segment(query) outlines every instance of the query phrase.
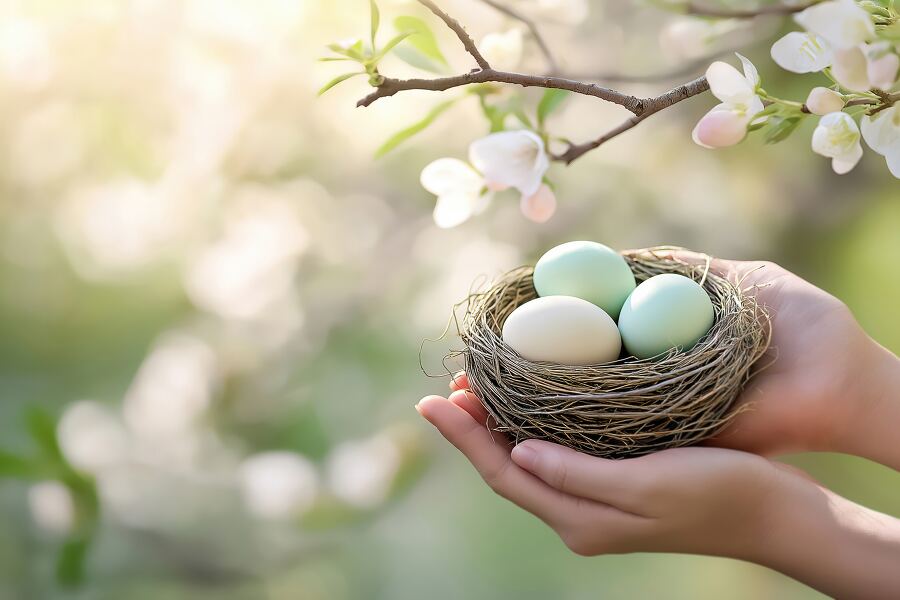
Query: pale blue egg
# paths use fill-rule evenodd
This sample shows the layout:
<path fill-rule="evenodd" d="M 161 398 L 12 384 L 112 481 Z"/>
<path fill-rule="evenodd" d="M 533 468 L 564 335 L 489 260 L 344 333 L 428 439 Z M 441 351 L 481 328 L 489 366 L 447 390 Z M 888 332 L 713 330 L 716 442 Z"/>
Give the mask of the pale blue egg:
<path fill-rule="evenodd" d="M 605 245 L 588 241 L 573 241 L 556 246 L 544 254 L 536 264 L 533 277 L 535 289 L 541 297 L 562 295 L 580 298 L 592 303 L 601 308 L 614 319 L 617 319 L 623 304 L 636 285 L 633 273 L 624 259 L 620 254 Z"/>
<path fill-rule="evenodd" d="M 625 348 L 631 354 L 639 358 L 650 358 L 674 348 L 689 350 L 708 332 L 714 322 L 714 309 L 708 294 L 699 284 L 687 277 L 676 274 L 662 274 L 650 278 L 638 285 L 624 303 L 618 321 L 618 325 Z"/>

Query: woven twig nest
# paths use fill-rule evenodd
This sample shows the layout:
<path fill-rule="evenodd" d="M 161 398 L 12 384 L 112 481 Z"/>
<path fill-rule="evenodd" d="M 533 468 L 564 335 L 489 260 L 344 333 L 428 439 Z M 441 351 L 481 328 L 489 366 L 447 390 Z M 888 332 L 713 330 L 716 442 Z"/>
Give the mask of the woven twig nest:
<path fill-rule="evenodd" d="M 735 401 L 751 374 L 751 369 L 767 348 L 769 335 L 768 318 L 749 290 L 709 271 L 708 265 L 693 265 L 670 257 L 672 248 L 652 248 L 622 253 L 639 282 L 661 273 L 679 273 L 699 282 L 708 293 L 714 306 L 715 320 L 711 330 L 689 351 L 674 350 L 649 360 L 626 356 L 605 365 L 573 366 L 527 361 L 501 341 L 503 321 L 518 306 L 537 297 L 532 280 L 532 267 L 519 267 L 500 278 L 487 291 L 470 295 L 460 333 L 466 348 L 462 351 L 468 381 L 501 431 L 514 440 L 544 439 L 596 456 L 612 458 L 639 456 L 664 449 L 695 444 L 719 431 L 736 413 Z"/>

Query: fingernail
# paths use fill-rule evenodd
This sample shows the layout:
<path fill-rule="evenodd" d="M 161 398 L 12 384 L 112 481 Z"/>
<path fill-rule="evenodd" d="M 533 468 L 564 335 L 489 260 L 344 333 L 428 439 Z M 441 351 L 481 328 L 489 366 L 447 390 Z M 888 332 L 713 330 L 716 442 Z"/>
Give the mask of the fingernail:
<path fill-rule="evenodd" d="M 537 457 L 537 452 L 532 448 L 526 445 L 521 444 L 514 447 L 511 453 L 511 456 L 516 463 L 526 468 L 530 468 L 536 463 Z"/>

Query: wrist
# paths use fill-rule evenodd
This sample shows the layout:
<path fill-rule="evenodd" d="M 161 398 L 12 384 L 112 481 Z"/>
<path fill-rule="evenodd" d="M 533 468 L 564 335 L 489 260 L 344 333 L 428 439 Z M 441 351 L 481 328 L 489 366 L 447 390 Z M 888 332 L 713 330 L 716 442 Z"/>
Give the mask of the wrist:
<path fill-rule="evenodd" d="M 900 470 L 900 447 L 894 442 L 897 427 L 900 422 L 900 359 L 888 350 L 873 342 L 861 361 L 862 366 L 856 374 L 855 386 L 859 393 L 846 395 L 844 399 L 845 405 L 844 418 L 832 441 L 832 450 L 860 456 Z"/>
<path fill-rule="evenodd" d="M 789 498 L 781 498 L 781 508 L 770 523 L 771 529 L 765 543 L 759 547 L 754 562 L 775 569 L 834 597 L 895 598 L 900 594 L 900 571 L 896 568 L 900 561 L 900 520 L 855 504 L 811 482 L 797 478 Z"/>

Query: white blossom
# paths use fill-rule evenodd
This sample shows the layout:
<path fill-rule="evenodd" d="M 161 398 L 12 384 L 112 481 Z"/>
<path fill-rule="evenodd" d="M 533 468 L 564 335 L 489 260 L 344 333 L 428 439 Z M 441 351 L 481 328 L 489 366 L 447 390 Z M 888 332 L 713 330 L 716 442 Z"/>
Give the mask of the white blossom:
<path fill-rule="evenodd" d="M 827 42 L 821 37 L 811 33 L 794 31 L 787 34 L 774 43 L 770 52 L 774 61 L 785 70 L 797 73 L 807 73 L 818 72 L 831 65 L 833 58 L 833 53 Z"/>
<path fill-rule="evenodd" d="M 839 93 L 824 87 L 815 87 L 810 92 L 805 103 L 806 106 L 811 113 L 816 115 L 823 116 L 829 113 L 842 110 L 845 104 L 843 96 Z"/>
<path fill-rule="evenodd" d="M 840 175 L 849 172 L 858 163 L 863 153 L 860 143 L 860 131 L 855 121 L 847 114 L 843 112 L 832 112 L 822 117 L 812 136 L 812 149 L 815 153 L 832 158 L 832 169 Z"/>
<path fill-rule="evenodd" d="M 861 131 L 863 138 L 872 150 L 885 157 L 889 170 L 896 178 L 900 178 L 900 108 L 894 106 L 879 112 L 872 116 L 863 116 L 861 122 Z"/>
<path fill-rule="evenodd" d="M 317 493 L 318 478 L 315 468 L 309 460 L 295 453 L 283 451 L 274 451 L 254 455 L 244 460 L 239 469 L 238 482 L 241 493 L 248 510 L 257 517 L 268 519 L 287 519 L 301 514 L 312 506 Z"/>
<path fill-rule="evenodd" d="M 425 167 L 420 176 L 421 183 L 426 190 L 436 195 L 437 200 L 433 214 L 434 221 L 439 228 L 452 228 L 464 222 L 483 208 L 489 200 L 489 195 L 481 195 L 486 183 L 482 176 L 465 162 L 452 158 L 442 158 L 434 161 Z"/>
<path fill-rule="evenodd" d="M 833 0 L 816 4 L 799 13 L 795 17 L 796 22 L 810 32 L 823 37 L 834 49 L 849 49 L 869 40 L 875 36 L 874 24 L 869 13 L 862 8 L 853 0 Z"/>
<path fill-rule="evenodd" d="M 42 481 L 31 486 L 28 491 L 28 504 L 33 520 L 39 527 L 52 534 L 63 535 L 70 532 L 75 522 L 75 506 L 69 489 L 63 484 L 57 481 Z"/>
<path fill-rule="evenodd" d="M 491 33 L 486 35 L 478 46 L 481 53 L 493 68 L 503 70 L 512 70 L 519 66 L 523 52 L 523 32 L 519 29 L 511 29 L 503 33 Z"/>
<path fill-rule="evenodd" d="M 483 176 L 488 186 L 516 187 L 523 195 L 531 195 L 536 192 L 549 166 L 549 160 L 542 139 L 533 132 L 525 130 L 517 130 L 494 133 L 473 142 L 469 148 L 469 157 L 472 164 Z"/>
<path fill-rule="evenodd" d="M 738 143 L 746 135 L 746 129 L 756 114 L 763 110 L 764 106 L 756 91 L 760 83 L 759 75 L 754 65 L 746 58 L 737 54 L 743 65 L 743 75 L 727 63 L 717 61 L 711 64 L 706 73 L 711 92 L 722 102 L 702 117 L 693 131 L 692 138 L 697 144 L 709 148 L 729 146 Z"/>

